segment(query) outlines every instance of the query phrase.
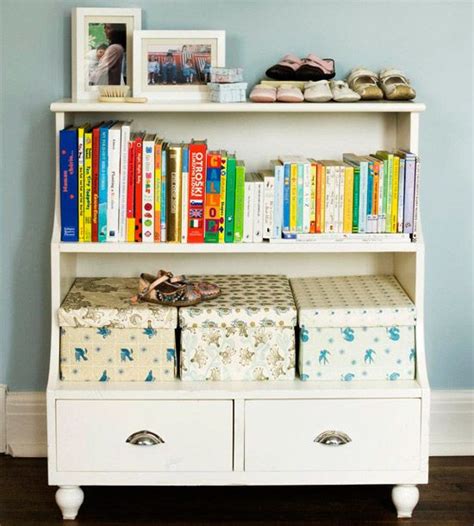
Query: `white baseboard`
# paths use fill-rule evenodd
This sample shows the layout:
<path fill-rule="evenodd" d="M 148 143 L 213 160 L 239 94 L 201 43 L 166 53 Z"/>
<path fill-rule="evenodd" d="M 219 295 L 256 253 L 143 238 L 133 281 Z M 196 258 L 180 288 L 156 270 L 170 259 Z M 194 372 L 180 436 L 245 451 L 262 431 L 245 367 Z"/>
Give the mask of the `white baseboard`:
<path fill-rule="evenodd" d="M 12 456 L 21 457 L 43 457 L 47 456 L 46 419 L 46 398 L 44 393 L 38 392 L 7 392 L 5 405 L 5 390 L 0 385 L 0 452 L 5 451 Z M 450 391 L 432 391 L 430 451 L 430 456 L 455 456 L 474 455 L 474 390 L 452 390 Z M 2 433 L 6 439 L 2 440 Z"/>

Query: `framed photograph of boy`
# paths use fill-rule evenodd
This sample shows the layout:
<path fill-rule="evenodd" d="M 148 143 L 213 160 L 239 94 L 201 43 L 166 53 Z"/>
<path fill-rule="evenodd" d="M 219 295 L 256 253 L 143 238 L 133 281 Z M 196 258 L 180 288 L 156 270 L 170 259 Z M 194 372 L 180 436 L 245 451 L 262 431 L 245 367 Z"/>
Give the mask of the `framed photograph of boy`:
<path fill-rule="evenodd" d="M 141 9 L 97 8 L 74 8 L 72 18 L 72 99 L 77 100 L 93 100 L 98 99 L 100 86 L 122 85 L 127 86 L 132 90 L 133 72 L 133 31 L 141 29 Z"/>
<path fill-rule="evenodd" d="M 133 74 L 134 96 L 147 98 L 156 101 L 175 100 L 202 101 L 209 100 L 209 91 L 206 84 L 210 81 L 210 67 L 225 67 L 225 31 L 210 30 L 180 31 L 156 30 L 158 31 L 135 31 L 134 36 L 134 67 Z"/>

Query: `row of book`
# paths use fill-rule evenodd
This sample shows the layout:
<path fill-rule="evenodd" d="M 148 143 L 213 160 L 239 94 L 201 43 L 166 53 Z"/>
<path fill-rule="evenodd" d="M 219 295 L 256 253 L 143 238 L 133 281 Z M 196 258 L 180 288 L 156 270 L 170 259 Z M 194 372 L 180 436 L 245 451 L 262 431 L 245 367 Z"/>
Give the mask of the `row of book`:
<path fill-rule="evenodd" d="M 270 169 L 255 173 L 246 173 L 245 163 L 224 150 L 209 150 L 206 141 L 192 141 L 188 144 L 168 143 L 154 134 L 131 131 L 131 122 L 109 121 L 94 125 L 70 126 L 61 131 L 59 135 L 61 215 L 61 240 L 76 242 L 145 242 L 222 243 L 290 240 L 307 241 L 335 236 L 359 239 L 381 233 L 407 238 L 416 233 L 416 211 L 419 165 L 417 157 L 406 151 L 389 152 L 381 151 L 366 157 L 344 154 L 342 161 L 324 161 L 287 156 L 271 162 Z"/>

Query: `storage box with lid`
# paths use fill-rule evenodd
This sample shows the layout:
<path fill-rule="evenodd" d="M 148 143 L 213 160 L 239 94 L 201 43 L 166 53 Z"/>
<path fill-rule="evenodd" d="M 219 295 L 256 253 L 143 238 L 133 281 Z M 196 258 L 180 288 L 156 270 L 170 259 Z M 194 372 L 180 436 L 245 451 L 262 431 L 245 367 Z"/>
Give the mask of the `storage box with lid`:
<path fill-rule="evenodd" d="M 65 381 L 135 381 L 139 382 L 170 381 L 175 378 L 177 371 L 176 344 L 177 308 L 147 303 L 131 304 L 130 299 L 138 291 L 138 278 L 77 278 L 64 300 L 58 312 L 59 323 L 61 332 L 60 343 L 60 378 Z"/>
<path fill-rule="evenodd" d="M 209 276 L 190 277 L 194 280 L 209 281 L 221 286 L 221 296 L 194 306 L 179 308 L 179 323 L 181 331 L 180 368 L 182 381 L 217 380 L 292 380 L 295 376 L 295 341 L 296 309 L 288 280 L 285 276 L 267 275 L 219 275 Z"/>
<path fill-rule="evenodd" d="M 394 276 L 377 275 L 373 276 L 358 276 L 291 279 L 291 283 L 298 311 L 299 339 L 299 372 L 301 380 L 331 381 L 384 380 L 414 379 L 415 375 L 415 338 L 416 308 Z"/>

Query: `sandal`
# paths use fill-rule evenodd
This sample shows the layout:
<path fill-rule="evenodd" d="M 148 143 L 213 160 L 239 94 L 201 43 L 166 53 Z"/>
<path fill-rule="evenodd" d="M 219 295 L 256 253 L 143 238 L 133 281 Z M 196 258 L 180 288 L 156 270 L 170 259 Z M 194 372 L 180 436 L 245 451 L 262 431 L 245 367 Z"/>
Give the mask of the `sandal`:
<path fill-rule="evenodd" d="M 413 100 L 416 96 L 416 92 L 410 84 L 408 79 L 400 70 L 392 68 L 383 69 L 379 74 L 380 83 L 386 99 L 391 100 Z"/>
<path fill-rule="evenodd" d="M 361 96 L 350 88 L 347 83 L 341 80 L 332 80 L 329 84 L 333 97 L 334 101 L 339 102 L 355 102 L 360 100 Z"/>
<path fill-rule="evenodd" d="M 292 54 L 287 54 L 276 64 L 267 69 L 266 74 L 269 78 L 276 80 L 294 80 L 296 77 L 296 72 L 304 62 L 301 59 Z"/>
<path fill-rule="evenodd" d="M 141 273 L 139 281 L 139 290 L 137 295 L 131 298 L 131 303 L 135 304 L 141 301 L 145 301 L 162 305 L 181 307 L 195 305 L 201 302 L 203 298 L 197 288 L 191 284 L 179 283 L 171 283 L 169 274 L 163 274 L 155 279 L 150 275 Z"/>
<path fill-rule="evenodd" d="M 304 101 L 304 97 L 302 91 L 298 88 L 294 86 L 280 86 L 277 90 L 276 100 L 279 102 L 296 103 Z"/>
<path fill-rule="evenodd" d="M 204 281 L 194 282 L 189 279 L 185 275 L 175 276 L 170 272 L 160 270 L 157 275 L 158 278 L 164 275 L 169 276 L 169 284 L 182 284 L 191 285 L 197 289 L 201 296 L 203 301 L 210 300 L 218 297 L 221 293 L 220 287 L 210 282 Z M 154 280 L 153 276 L 145 274 L 145 276 L 150 277 Z"/>
<path fill-rule="evenodd" d="M 304 99 L 308 102 L 318 103 L 319 102 L 327 102 L 332 100 L 333 96 L 327 80 L 321 80 L 316 82 L 309 82 L 304 85 Z"/>
<path fill-rule="evenodd" d="M 256 85 L 252 90 L 248 98 L 253 102 L 260 103 L 268 103 L 276 101 L 276 95 L 277 91 L 275 87 L 269 86 L 260 85 Z"/>
<path fill-rule="evenodd" d="M 378 100 L 383 99 L 383 92 L 377 84 L 378 78 L 375 73 L 365 68 L 357 67 L 351 71 L 346 80 L 350 88 L 358 94 L 359 94 L 362 100 Z"/>
<path fill-rule="evenodd" d="M 314 54 L 309 54 L 306 58 L 302 59 L 302 64 L 296 72 L 296 80 L 309 81 L 329 80 L 335 77 L 335 64 L 334 60 L 329 58 L 323 59 L 320 58 Z"/>

